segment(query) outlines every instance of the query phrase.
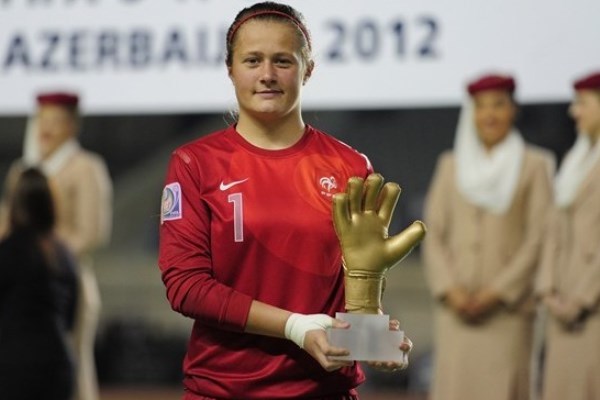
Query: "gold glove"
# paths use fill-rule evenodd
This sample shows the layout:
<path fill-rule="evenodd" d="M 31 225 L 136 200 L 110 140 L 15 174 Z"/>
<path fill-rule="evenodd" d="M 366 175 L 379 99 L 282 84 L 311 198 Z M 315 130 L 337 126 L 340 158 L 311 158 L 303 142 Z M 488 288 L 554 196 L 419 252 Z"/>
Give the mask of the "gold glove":
<path fill-rule="evenodd" d="M 341 244 L 345 275 L 345 295 L 347 312 L 375 314 L 381 312 L 381 298 L 383 290 L 385 272 L 404 258 L 425 236 L 425 226 L 421 221 L 417 221 L 400 233 L 392 237 L 388 237 L 388 228 L 401 190 L 397 184 L 389 182 L 384 185 L 384 178 L 378 174 L 370 174 L 366 180 L 355 177 L 349 179 L 346 192 L 334 195 L 333 218 L 336 233 Z"/>

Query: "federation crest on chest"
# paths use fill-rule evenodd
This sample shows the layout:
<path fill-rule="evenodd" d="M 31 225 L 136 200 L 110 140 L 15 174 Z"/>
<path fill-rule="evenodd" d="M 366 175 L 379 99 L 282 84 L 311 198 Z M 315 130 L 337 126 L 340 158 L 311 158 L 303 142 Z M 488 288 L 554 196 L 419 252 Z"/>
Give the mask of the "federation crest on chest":
<path fill-rule="evenodd" d="M 320 176 L 318 179 L 318 185 L 321 195 L 327 198 L 332 198 L 333 194 L 339 192 L 339 185 L 338 180 L 335 176 L 330 174 L 331 175 Z"/>

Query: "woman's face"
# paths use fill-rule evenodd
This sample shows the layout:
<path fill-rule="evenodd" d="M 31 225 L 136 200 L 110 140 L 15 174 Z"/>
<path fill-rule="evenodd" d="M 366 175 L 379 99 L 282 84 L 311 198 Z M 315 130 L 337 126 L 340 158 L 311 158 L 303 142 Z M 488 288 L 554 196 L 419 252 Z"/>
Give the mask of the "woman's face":
<path fill-rule="evenodd" d="M 37 118 L 38 141 L 41 157 L 44 159 L 51 155 L 63 144 L 75 135 L 77 128 L 76 119 L 70 111 L 59 105 L 48 105 L 39 106 Z"/>
<path fill-rule="evenodd" d="M 241 118 L 245 116 L 265 120 L 270 120 L 280 118 L 294 112 L 300 112 L 300 101 L 301 87 L 310 74 L 310 68 L 303 61 L 301 50 L 301 44 L 295 28 L 287 23 L 274 21 L 256 20 L 251 20 L 244 23 L 238 30 L 233 48 L 232 64 L 228 68 L 230 77 L 234 85 Z"/>
<path fill-rule="evenodd" d="M 600 136 L 600 95 L 598 92 L 591 90 L 578 90 L 572 103 L 569 110 L 572 117 L 576 121 L 577 130 L 582 133 L 596 137 Z"/>
<path fill-rule="evenodd" d="M 502 141 L 510 131 L 513 125 L 516 112 L 516 108 L 509 93 L 503 90 L 487 90 L 475 94 L 473 98 L 475 109 L 475 123 L 478 135 L 480 139 L 487 148 L 491 148 Z"/>

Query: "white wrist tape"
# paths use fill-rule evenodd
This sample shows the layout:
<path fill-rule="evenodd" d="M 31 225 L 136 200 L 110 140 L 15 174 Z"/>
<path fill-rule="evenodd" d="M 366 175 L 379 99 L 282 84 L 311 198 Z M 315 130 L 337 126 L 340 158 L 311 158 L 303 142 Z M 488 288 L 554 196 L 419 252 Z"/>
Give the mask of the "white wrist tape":
<path fill-rule="evenodd" d="M 325 330 L 333 326 L 333 318 L 325 314 L 314 314 L 306 315 L 295 313 L 288 318 L 285 327 L 285 337 L 297 344 L 300 348 L 304 348 L 304 339 L 307 332 L 311 330 Z"/>

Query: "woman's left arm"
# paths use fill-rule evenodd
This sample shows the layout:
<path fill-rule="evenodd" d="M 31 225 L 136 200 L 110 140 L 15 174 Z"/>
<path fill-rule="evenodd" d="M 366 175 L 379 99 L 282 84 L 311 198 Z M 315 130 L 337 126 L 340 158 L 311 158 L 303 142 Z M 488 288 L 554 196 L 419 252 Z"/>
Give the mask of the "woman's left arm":
<path fill-rule="evenodd" d="M 74 205 L 75 219 L 76 224 L 72 230 L 63 233 L 63 239 L 68 245 L 70 250 L 77 256 L 94 250 L 108 241 L 112 220 L 112 186 L 106 166 L 100 159 L 90 159 L 84 164 L 79 174 L 76 191 L 76 201 Z"/>
<path fill-rule="evenodd" d="M 540 162 L 532 175 L 529 191 L 529 195 L 527 199 L 524 240 L 514 254 L 509 263 L 495 279 L 487 289 L 492 292 L 497 294 L 499 300 L 509 306 L 514 306 L 523 298 L 532 287 L 535 274 L 539 264 L 542 245 L 546 222 L 549 213 L 552 196 L 549 169 L 544 163 Z"/>
<path fill-rule="evenodd" d="M 595 242 L 589 249 L 586 258 L 589 262 L 580 277 L 570 300 L 581 306 L 582 309 L 592 309 L 596 307 L 600 300 L 600 247 Z M 600 223 L 600 208 L 594 211 L 596 215 L 590 215 L 589 218 L 595 220 L 595 223 Z M 589 240 L 595 241 L 599 238 L 589 238 Z M 600 203 L 596 202 L 597 208 Z"/>

